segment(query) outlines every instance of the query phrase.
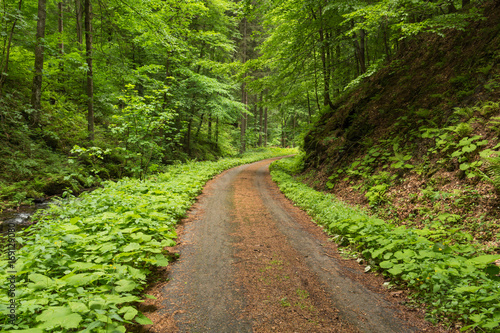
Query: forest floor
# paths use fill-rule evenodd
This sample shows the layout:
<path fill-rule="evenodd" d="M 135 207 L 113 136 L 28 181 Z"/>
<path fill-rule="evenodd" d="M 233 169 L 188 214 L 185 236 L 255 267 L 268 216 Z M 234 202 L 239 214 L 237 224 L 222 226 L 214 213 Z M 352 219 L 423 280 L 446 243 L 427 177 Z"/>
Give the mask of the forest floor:
<path fill-rule="evenodd" d="M 154 279 L 145 293 L 156 297 L 140 304 L 139 309 L 155 323 L 134 330 L 138 332 L 390 332 L 451 332 L 451 330 L 433 325 L 423 319 L 425 314 L 422 309 L 403 306 L 409 302 L 406 290 L 391 290 L 383 286 L 384 278 L 380 275 L 365 272 L 365 268 L 352 258 L 345 259 L 319 226 L 281 194 L 269 175 L 268 166 L 275 158 L 231 169 L 208 182 L 203 192 L 179 227 L 178 245 L 171 252 L 180 254 L 180 258 L 172 264 L 155 272 Z"/>

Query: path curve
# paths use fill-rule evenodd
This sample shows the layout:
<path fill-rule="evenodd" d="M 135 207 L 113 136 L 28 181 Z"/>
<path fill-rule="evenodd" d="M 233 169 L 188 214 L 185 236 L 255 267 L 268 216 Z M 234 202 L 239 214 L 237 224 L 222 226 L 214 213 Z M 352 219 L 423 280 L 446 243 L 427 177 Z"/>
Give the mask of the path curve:
<path fill-rule="evenodd" d="M 401 292 L 390 292 L 382 288 L 382 277 L 364 273 L 363 268 L 355 261 L 342 259 L 338 254 L 335 244 L 329 241 L 325 233 L 304 213 L 282 195 L 270 178 L 268 167 L 273 158 L 228 170 L 210 181 L 180 227 L 179 245 L 173 250 L 180 252 L 180 259 L 158 275 L 159 281 L 145 293 L 156 295 L 157 300 L 148 300 L 139 308 L 156 323 L 142 329 L 146 332 L 342 332 L 443 332 L 423 320 L 420 312 L 407 310 L 397 303 L 405 300 Z"/>

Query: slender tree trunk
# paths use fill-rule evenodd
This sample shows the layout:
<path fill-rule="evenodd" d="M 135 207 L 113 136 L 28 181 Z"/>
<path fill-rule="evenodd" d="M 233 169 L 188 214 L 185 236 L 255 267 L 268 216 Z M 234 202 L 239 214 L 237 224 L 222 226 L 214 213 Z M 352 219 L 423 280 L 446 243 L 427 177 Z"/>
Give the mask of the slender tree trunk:
<path fill-rule="evenodd" d="M 264 113 L 264 147 L 267 147 L 268 139 L 268 109 L 266 106 Z"/>
<path fill-rule="evenodd" d="M 18 19 L 18 15 L 17 14 L 15 18 L 10 31 L 9 36 L 6 47 L 5 48 L 5 43 L 2 58 L 2 62 L 0 65 L 0 98 L 2 95 L 3 85 L 6 79 L 6 75 L 8 72 L 10 53 L 11 46 L 14 33 L 17 23 Z M 20 14 L 22 6 L 22 1 L 24 0 L 20 0 L 18 4 L 18 8 L 19 14 Z"/>
<path fill-rule="evenodd" d="M 287 120 L 284 114 L 282 116 L 281 136 L 281 147 L 284 148 L 286 143 L 285 136 L 285 132 Z M 279 109 L 280 114 L 282 110 L 281 108 L 281 105 L 278 107 Z"/>
<path fill-rule="evenodd" d="M 43 77 L 44 53 L 44 49 L 43 40 L 45 36 L 46 10 L 46 0 L 38 0 L 38 10 L 37 31 L 36 35 L 35 58 L 35 63 L 34 67 L 35 71 L 32 88 L 32 92 L 31 101 L 32 106 L 35 111 L 34 116 L 34 122 L 38 124 L 39 118 L 39 114 L 41 106 L 41 98 Z"/>
<path fill-rule="evenodd" d="M 258 129 L 259 133 L 258 140 L 258 147 L 262 147 L 262 140 L 263 122 L 263 104 L 262 106 L 263 100 L 263 94 L 261 91 L 260 97 L 259 116 L 259 124 Z"/>
<path fill-rule="evenodd" d="M 192 118 L 191 116 L 188 122 L 188 127 L 186 137 L 186 152 L 190 157 L 191 153 L 191 140 L 192 122 Z"/>
<path fill-rule="evenodd" d="M 246 85 L 243 81 L 241 92 L 242 98 L 242 102 L 245 106 L 245 112 L 241 113 L 240 144 L 240 153 L 244 153 L 246 150 L 246 129 L 247 115 L 246 111 L 248 103 L 246 89 Z M 246 55 L 247 49 L 247 19 L 243 17 L 243 57 L 242 62 L 245 63 L 246 61 L 247 53 Z M 244 80 L 246 76 L 245 74 Z"/>
<path fill-rule="evenodd" d="M 58 15 L 59 13 L 58 22 L 59 42 L 59 47 L 60 55 L 63 56 L 64 54 L 64 45 L 63 34 L 64 30 L 63 19 L 63 11 L 64 9 L 63 2 L 59 2 L 58 5 Z"/>
<path fill-rule="evenodd" d="M 94 142 L 94 107 L 93 100 L 94 96 L 93 77 L 93 56 L 92 52 L 93 48 L 92 41 L 93 43 L 92 28 L 92 7 L 91 0 L 85 0 L 85 29 L 86 51 L 86 58 L 88 67 L 87 78 L 87 89 L 88 109 L 87 114 L 88 130 L 89 140 Z"/>
<path fill-rule="evenodd" d="M 215 135 L 215 139 L 216 145 L 218 145 L 219 135 L 219 117 L 217 117 L 216 120 Z"/>
<path fill-rule="evenodd" d="M 319 113 L 321 110 L 319 99 L 318 90 L 318 84 L 317 71 L 316 62 L 317 64 L 316 55 L 316 51 L 314 49 L 314 70 L 315 88 L 315 95 L 316 103 L 318 110 Z"/>
<path fill-rule="evenodd" d="M 82 7 L 81 0 L 75 0 L 76 21 L 76 31 L 77 35 L 78 47 L 80 51 L 83 49 L 83 11 Z"/>
<path fill-rule="evenodd" d="M 64 78 L 63 74 L 64 70 L 64 37 L 63 38 L 64 30 L 64 19 L 63 14 L 64 10 L 64 6 L 62 1 L 61 0 L 58 4 L 58 18 L 59 48 L 60 60 L 59 64 L 59 68 L 61 72 L 61 74 L 59 78 L 59 82 L 63 83 L 64 82 Z M 64 91 L 64 86 L 62 88 Z"/>
<path fill-rule="evenodd" d="M 387 22 L 384 22 L 382 27 L 383 31 L 384 44 L 385 52 L 387 57 L 387 61 L 391 59 L 391 54 L 389 46 L 387 28 Z"/>
<path fill-rule="evenodd" d="M 200 120 L 195 136 L 195 138 L 198 138 L 200 132 L 204 119 L 205 113 L 202 113 L 200 119 Z"/>
<path fill-rule="evenodd" d="M 310 101 L 309 90 L 307 90 L 307 96 L 308 112 L 308 124 L 310 124 L 312 120 L 312 114 L 311 105 Z"/>
<path fill-rule="evenodd" d="M 323 97 L 324 101 L 323 106 L 330 106 L 333 110 L 333 107 L 330 96 L 330 83 L 329 68 L 327 58 L 327 47 L 323 30 L 323 28 L 320 28 L 319 32 L 321 47 L 321 56 L 323 72 L 323 80 L 324 86 Z"/>
<path fill-rule="evenodd" d="M 212 137 L 212 115 L 210 114 L 208 118 L 208 140 L 211 141 Z"/>
<path fill-rule="evenodd" d="M 242 85 L 242 102 L 245 106 L 245 110 L 246 111 L 241 114 L 241 118 L 240 137 L 241 135 L 240 153 L 244 153 L 246 150 L 246 135 L 247 119 L 247 115 L 246 110 L 248 106 L 247 94 L 245 89 L 246 85 L 244 82 Z"/>
<path fill-rule="evenodd" d="M 365 30 L 363 29 L 360 30 L 359 47 L 359 52 L 358 57 L 360 65 L 360 69 L 361 73 L 362 74 L 366 72 L 366 67 L 365 48 Z"/>

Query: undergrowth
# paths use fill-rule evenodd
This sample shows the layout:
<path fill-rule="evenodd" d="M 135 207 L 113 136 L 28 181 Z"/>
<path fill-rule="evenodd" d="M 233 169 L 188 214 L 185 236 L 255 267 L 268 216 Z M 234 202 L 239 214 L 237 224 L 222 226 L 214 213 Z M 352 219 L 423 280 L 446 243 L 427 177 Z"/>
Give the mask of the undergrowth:
<path fill-rule="evenodd" d="M 144 288 L 147 276 L 155 266 L 166 266 L 168 262 L 164 248 L 175 245 L 176 236 L 175 225 L 183 217 L 206 182 L 221 171 L 239 165 L 271 157 L 295 153 L 290 149 L 259 150 L 236 158 L 228 158 L 213 162 L 193 162 L 169 167 L 166 172 L 142 181 L 135 179 L 124 179 L 117 182 L 106 182 L 102 188 L 75 198 L 61 200 L 33 218 L 37 223 L 17 234 L 15 240 L 20 247 L 15 254 L 16 261 L 12 266 L 7 259 L 0 260 L 0 309 L 4 315 L 0 320 L 1 329 L 11 332 L 35 333 L 42 332 L 125 332 L 125 323 L 151 324 L 150 320 L 138 311 L 133 304 L 141 301 L 141 292 Z M 9 313 L 16 313 L 15 324 L 10 323 Z"/>
<path fill-rule="evenodd" d="M 480 253 L 477 247 L 470 244 L 471 236 L 463 233 L 462 241 L 457 241 L 457 237 L 452 241 L 441 237 L 438 230 L 408 228 L 404 226 L 395 226 L 375 217 L 370 216 L 361 209 L 346 206 L 332 195 L 319 192 L 294 179 L 292 174 L 301 171 L 301 158 L 280 160 L 271 165 L 271 174 L 283 193 L 300 207 L 306 210 L 342 246 L 350 246 L 368 259 L 369 263 L 397 282 L 410 287 L 414 292 L 414 299 L 429 306 L 429 320 L 434 321 L 440 319 L 444 321 L 465 322 L 464 331 L 479 328 L 485 331 L 497 331 L 500 327 L 500 269 L 493 261 L 500 259 L 500 255 L 485 255 Z M 441 241 L 434 241 L 435 237 Z"/>

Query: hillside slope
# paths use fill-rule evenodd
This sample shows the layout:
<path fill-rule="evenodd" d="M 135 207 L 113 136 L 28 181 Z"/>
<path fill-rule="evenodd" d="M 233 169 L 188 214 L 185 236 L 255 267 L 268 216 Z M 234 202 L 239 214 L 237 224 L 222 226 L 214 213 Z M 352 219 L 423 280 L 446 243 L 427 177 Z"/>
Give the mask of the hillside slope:
<path fill-rule="evenodd" d="M 498 173 L 498 160 L 500 124 L 500 2 L 490 2 L 483 5 L 485 20 L 471 23 L 467 31 L 449 31 L 444 38 L 436 35 L 424 35 L 408 42 L 406 48 L 386 67 L 365 81 L 354 91 L 344 96 L 336 102 L 334 111 L 323 115 L 305 138 L 304 180 L 317 188 L 329 191 L 347 202 L 368 207 L 375 213 L 391 222 L 443 230 L 443 239 L 452 233 L 455 240 L 470 238 L 469 233 L 490 252 L 498 252 L 500 177 Z"/>

